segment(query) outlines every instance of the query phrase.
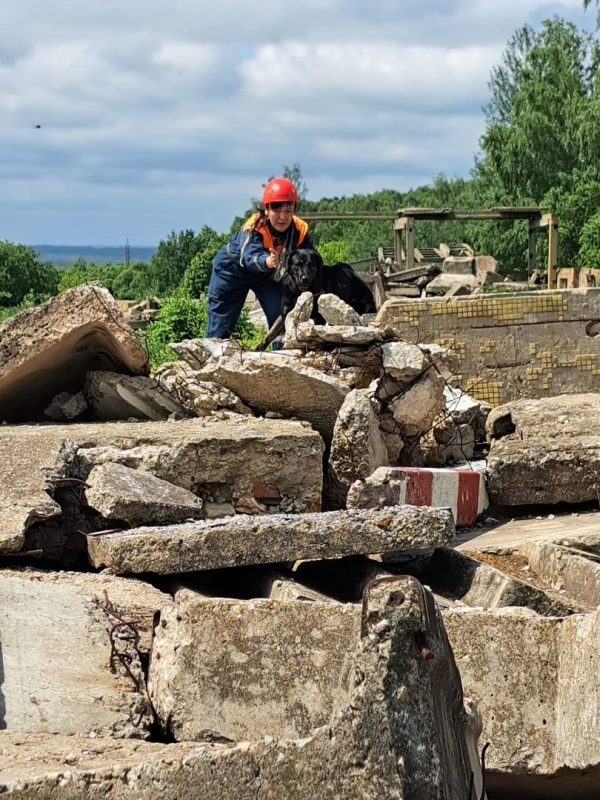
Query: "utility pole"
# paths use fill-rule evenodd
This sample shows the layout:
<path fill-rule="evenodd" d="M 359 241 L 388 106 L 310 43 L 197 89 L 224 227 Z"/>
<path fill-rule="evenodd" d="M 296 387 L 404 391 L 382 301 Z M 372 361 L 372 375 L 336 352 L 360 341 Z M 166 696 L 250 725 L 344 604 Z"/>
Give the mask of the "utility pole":
<path fill-rule="evenodd" d="M 130 247 L 129 243 L 128 238 L 126 238 L 125 251 L 125 264 L 128 266 L 130 263 Z"/>

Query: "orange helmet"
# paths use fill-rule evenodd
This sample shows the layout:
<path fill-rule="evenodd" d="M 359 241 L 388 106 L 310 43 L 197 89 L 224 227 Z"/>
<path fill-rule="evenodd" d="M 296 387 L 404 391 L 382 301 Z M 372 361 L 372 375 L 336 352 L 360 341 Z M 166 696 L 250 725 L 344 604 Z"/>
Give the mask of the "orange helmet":
<path fill-rule="evenodd" d="M 262 202 L 265 206 L 271 203 L 278 202 L 292 202 L 296 204 L 300 201 L 295 187 L 289 179 L 282 177 L 278 177 L 268 181 L 264 188 L 262 196 Z"/>

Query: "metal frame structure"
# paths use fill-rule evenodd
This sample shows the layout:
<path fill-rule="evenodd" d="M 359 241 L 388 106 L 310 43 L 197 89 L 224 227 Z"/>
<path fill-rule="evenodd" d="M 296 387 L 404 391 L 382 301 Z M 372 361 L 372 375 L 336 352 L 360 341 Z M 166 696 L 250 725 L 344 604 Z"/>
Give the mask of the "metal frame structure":
<path fill-rule="evenodd" d="M 457 211 L 451 209 L 411 208 L 400 209 L 394 213 L 358 212 L 345 213 L 323 212 L 308 212 L 302 215 L 303 219 L 316 221 L 339 220 L 365 220 L 392 221 L 394 229 L 394 247 L 395 259 L 398 264 L 402 263 L 403 245 L 403 238 L 406 238 L 406 269 L 414 268 L 414 222 L 426 220 L 441 221 L 476 220 L 529 220 L 528 259 L 528 275 L 532 274 L 535 267 L 536 233 L 540 228 L 548 228 L 548 261 L 547 266 L 548 288 L 556 288 L 558 236 L 558 218 L 556 214 L 544 214 L 539 207 L 499 207 L 488 209 Z"/>

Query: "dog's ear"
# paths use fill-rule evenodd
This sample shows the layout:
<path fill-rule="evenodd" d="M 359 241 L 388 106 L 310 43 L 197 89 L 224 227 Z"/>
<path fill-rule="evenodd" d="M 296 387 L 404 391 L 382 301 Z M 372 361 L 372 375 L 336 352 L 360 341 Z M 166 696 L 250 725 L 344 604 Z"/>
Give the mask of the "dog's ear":
<path fill-rule="evenodd" d="M 314 254 L 313 258 L 315 263 L 319 269 L 323 268 L 324 264 L 323 260 L 320 254 L 317 250 L 313 250 Z"/>

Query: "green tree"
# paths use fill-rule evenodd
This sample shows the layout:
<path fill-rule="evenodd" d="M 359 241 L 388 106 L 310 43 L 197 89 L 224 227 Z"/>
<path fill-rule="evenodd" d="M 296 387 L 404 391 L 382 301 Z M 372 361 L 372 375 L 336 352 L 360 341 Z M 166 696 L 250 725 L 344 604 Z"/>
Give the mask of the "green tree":
<path fill-rule="evenodd" d="M 338 262 L 348 262 L 349 258 L 349 244 L 343 240 L 331 240 L 333 241 L 322 242 L 318 248 L 320 254 L 325 264 L 332 264 Z"/>
<path fill-rule="evenodd" d="M 6 241 L 0 241 L 0 306 L 18 306 L 27 298 L 29 302 L 36 303 L 44 300 L 56 293 L 59 281 L 58 271 L 51 264 L 41 261 L 37 252 L 31 248 L 21 244 L 16 244 Z"/>
<path fill-rule="evenodd" d="M 209 283 L 214 257 L 222 245 L 226 243 L 228 236 L 224 234 L 218 234 L 208 226 L 204 226 L 198 236 L 202 238 L 204 247 L 193 258 L 186 270 L 183 277 L 182 286 L 186 294 L 190 297 L 198 297 L 206 292 Z"/>

